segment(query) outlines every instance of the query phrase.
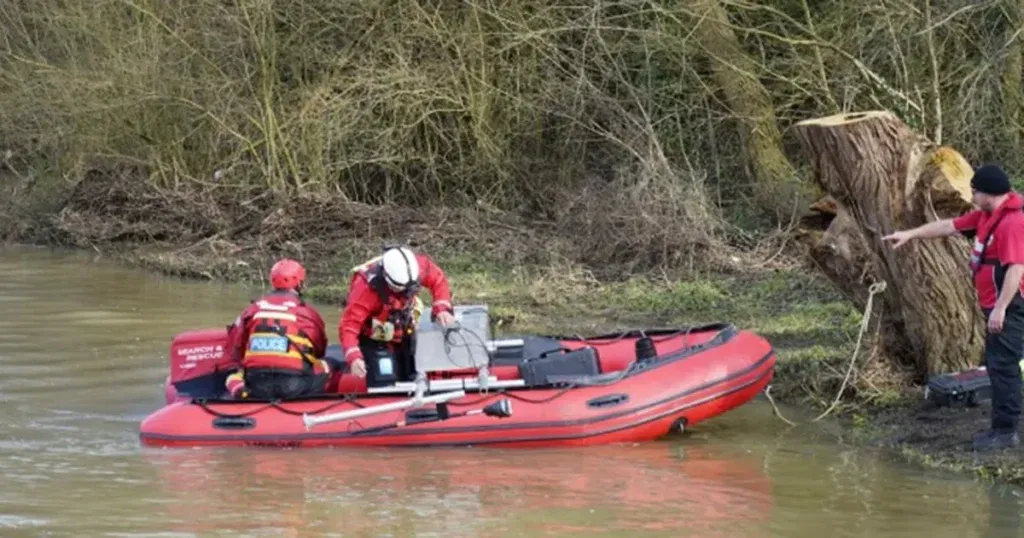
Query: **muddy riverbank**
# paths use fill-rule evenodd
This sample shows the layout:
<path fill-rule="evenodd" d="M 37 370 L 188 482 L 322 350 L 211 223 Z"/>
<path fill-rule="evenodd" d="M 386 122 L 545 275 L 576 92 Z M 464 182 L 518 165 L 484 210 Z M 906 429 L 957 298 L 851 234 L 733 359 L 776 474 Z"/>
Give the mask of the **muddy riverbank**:
<path fill-rule="evenodd" d="M 865 438 L 872 444 L 893 449 L 907 460 L 929 468 L 952 470 L 971 474 L 983 480 L 1004 482 L 1017 485 L 1024 485 L 1024 447 L 988 452 L 975 452 L 971 445 L 973 435 L 988 428 L 991 409 L 989 401 L 977 407 L 945 407 L 939 408 L 923 405 L 923 390 L 909 388 L 901 403 L 878 411 L 864 418 L 872 423 L 866 430 Z M 1020 432 L 1024 438 L 1024 427 Z"/>

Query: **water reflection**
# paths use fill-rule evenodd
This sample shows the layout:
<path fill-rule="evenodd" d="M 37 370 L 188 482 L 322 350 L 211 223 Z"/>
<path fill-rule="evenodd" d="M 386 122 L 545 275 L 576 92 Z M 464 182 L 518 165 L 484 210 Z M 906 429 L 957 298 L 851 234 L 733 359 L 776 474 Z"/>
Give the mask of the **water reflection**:
<path fill-rule="evenodd" d="M 980 535 L 984 538 L 1024 538 L 1024 498 L 1024 489 L 1002 485 L 995 485 L 988 488 L 988 510 L 984 533 Z"/>
<path fill-rule="evenodd" d="M 282 531 L 315 528 L 358 535 L 384 529 L 384 535 L 402 536 L 515 534 L 536 536 L 573 534 L 632 535 L 641 532 L 655 532 L 673 536 L 761 536 L 773 510 L 771 482 L 756 457 L 724 457 L 706 449 L 687 450 L 677 444 L 657 443 L 625 447 L 519 451 L 482 449 L 257 451 L 228 449 L 147 452 L 147 457 L 159 471 L 162 490 L 177 501 L 167 506 L 176 530 L 200 533 L 228 529 L 244 531 L 254 523 L 246 513 L 230 518 L 232 507 L 249 502 L 275 507 L 258 522 Z"/>

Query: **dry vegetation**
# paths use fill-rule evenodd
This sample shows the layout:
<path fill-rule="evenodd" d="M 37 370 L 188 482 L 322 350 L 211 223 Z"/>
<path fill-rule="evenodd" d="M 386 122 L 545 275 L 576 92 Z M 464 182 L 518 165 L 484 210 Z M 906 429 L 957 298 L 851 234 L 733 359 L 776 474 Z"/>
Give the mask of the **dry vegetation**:
<path fill-rule="evenodd" d="M 623 264 L 628 272 L 668 266 L 687 267 L 745 236 L 739 229 L 785 222 L 803 206 L 786 128 L 798 119 L 849 109 L 886 107 L 938 141 L 952 143 L 973 161 L 996 157 L 1017 166 L 1022 96 L 1018 2 L 792 1 L 771 3 L 706 0 L 678 2 L 448 2 L 210 1 L 100 0 L 85 3 L 15 0 L 0 5 L 0 145 L 16 191 L 50 195 L 91 174 L 127 178 L 140 185 L 122 190 L 123 196 L 102 201 L 108 213 L 144 214 L 192 224 L 187 231 L 203 238 L 238 226 L 299 195 L 315 220 L 360 221 L 371 206 L 472 209 L 476 222 L 511 212 L 525 228 L 573 238 L 567 257 L 591 265 Z M 137 225 L 86 234 L 105 239 L 167 235 L 174 230 L 147 231 Z M 79 205 L 59 218 L 66 231 L 85 228 L 90 217 Z"/>

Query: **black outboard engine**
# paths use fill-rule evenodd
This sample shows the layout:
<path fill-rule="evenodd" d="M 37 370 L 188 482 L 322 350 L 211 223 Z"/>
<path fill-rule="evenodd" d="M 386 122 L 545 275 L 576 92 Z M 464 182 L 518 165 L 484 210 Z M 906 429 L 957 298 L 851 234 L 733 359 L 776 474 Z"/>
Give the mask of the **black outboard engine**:
<path fill-rule="evenodd" d="M 650 337 L 644 336 L 635 341 L 635 347 L 636 363 L 644 363 L 653 360 L 658 355 L 653 341 Z"/>

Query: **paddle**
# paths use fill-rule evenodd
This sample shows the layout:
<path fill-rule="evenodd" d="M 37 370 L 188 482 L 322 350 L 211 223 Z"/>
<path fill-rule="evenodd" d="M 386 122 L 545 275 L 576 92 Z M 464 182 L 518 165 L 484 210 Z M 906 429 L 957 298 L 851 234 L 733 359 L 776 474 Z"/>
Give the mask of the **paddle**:
<path fill-rule="evenodd" d="M 407 411 L 405 419 L 389 424 L 357 430 L 350 434 L 355 435 L 377 433 L 409 425 L 436 422 L 481 414 L 497 418 L 508 418 L 512 416 L 511 400 L 503 399 L 497 401 L 482 408 L 453 414 L 449 412 L 447 403 L 438 403 L 435 409 L 419 409 Z"/>

